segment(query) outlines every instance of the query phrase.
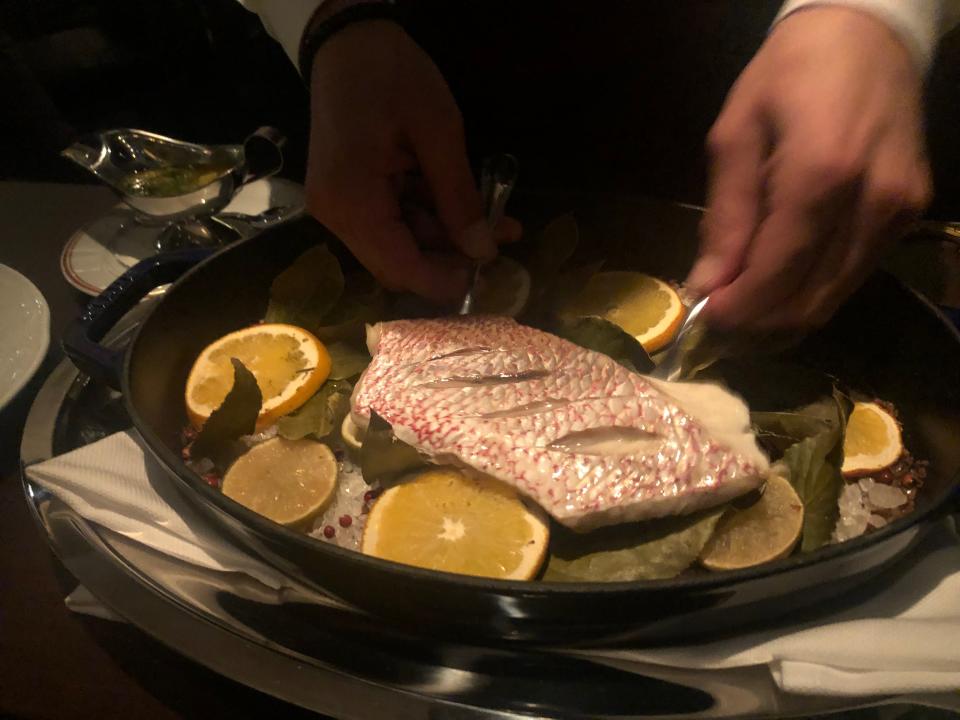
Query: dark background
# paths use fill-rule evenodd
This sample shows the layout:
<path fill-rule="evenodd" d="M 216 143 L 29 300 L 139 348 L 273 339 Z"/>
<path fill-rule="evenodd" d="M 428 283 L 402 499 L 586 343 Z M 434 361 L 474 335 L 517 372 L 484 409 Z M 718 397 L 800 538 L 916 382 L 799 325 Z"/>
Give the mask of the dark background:
<path fill-rule="evenodd" d="M 519 156 L 522 167 L 521 183 L 529 186 L 619 189 L 699 203 L 703 194 L 703 139 L 730 86 L 763 39 L 780 0 L 518 1 L 407 0 L 401 4 L 410 33 L 432 54 L 451 83 L 466 118 L 472 156 L 503 149 Z M 0 179 L 89 181 L 56 155 L 76 134 L 111 127 L 139 127 L 197 142 L 237 142 L 259 125 L 276 125 L 289 136 L 285 176 L 302 179 L 307 129 L 306 93 L 293 67 L 253 16 L 232 0 L 165 0 L 157 3 L 122 0 L 0 0 Z M 944 44 L 929 79 L 928 126 L 937 193 L 932 216 L 960 218 L 958 122 L 960 118 L 960 33 L 954 33 Z"/>

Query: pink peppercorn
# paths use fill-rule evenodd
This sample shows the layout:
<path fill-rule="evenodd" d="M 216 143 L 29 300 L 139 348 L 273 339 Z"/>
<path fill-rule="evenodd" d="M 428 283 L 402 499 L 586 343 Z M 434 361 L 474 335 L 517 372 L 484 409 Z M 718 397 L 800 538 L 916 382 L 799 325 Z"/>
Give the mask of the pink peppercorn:
<path fill-rule="evenodd" d="M 364 502 L 368 503 L 375 499 L 379 494 L 379 490 L 371 490 L 364 493 L 363 498 Z"/>
<path fill-rule="evenodd" d="M 348 515 L 342 515 L 338 521 L 341 527 L 346 528 L 350 527 L 352 524 L 352 517 Z"/>
<path fill-rule="evenodd" d="M 324 537 L 328 539 L 332 539 L 335 535 L 335 529 L 332 525 L 328 525 L 323 528 L 323 533 Z"/>

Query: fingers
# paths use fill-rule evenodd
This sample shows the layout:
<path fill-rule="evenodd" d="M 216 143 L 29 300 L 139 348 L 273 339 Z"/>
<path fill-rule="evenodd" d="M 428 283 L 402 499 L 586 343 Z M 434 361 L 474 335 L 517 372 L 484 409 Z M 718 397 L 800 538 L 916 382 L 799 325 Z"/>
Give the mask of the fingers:
<path fill-rule="evenodd" d="M 388 178 L 369 178 L 341 184 L 337 190 L 337 201 L 351 211 L 333 217 L 330 229 L 335 232 L 384 287 L 394 290 L 407 290 L 438 302 L 452 301 L 463 295 L 467 286 L 468 271 L 466 259 L 461 256 L 443 255 L 422 251 L 405 220 L 392 184 Z"/>
<path fill-rule="evenodd" d="M 430 121 L 413 123 L 410 134 L 416 156 L 431 192 L 437 214 L 451 242 L 469 257 L 476 259 L 491 259 L 496 256 L 497 248 L 493 235 L 483 215 L 482 199 L 475 183 L 468 161 L 462 121 L 458 111 L 453 107 L 442 110 L 444 116 Z"/>
<path fill-rule="evenodd" d="M 762 169 L 768 150 L 768 139 L 759 118 L 749 115 L 741 117 L 735 94 L 729 107 L 725 109 L 708 136 L 708 152 L 710 156 L 710 179 L 708 193 L 708 207 L 702 226 L 702 238 L 699 256 L 687 279 L 687 285 L 694 294 L 702 296 L 729 282 L 740 269 L 760 218 L 763 184 Z"/>
<path fill-rule="evenodd" d="M 785 315 L 789 300 L 801 290 L 808 276 L 818 263 L 827 240 L 833 237 L 844 214 L 854 206 L 859 176 L 854 166 L 848 167 L 839 163 L 834 152 L 827 150 L 817 153 L 785 140 L 774 156 L 768 183 L 768 208 L 746 253 L 742 270 L 733 281 L 713 293 L 707 310 L 709 318 L 717 325 L 761 332 L 788 326 Z"/>
<path fill-rule="evenodd" d="M 755 326 L 767 329 L 786 329 L 796 333 L 807 332 L 826 323 L 843 302 L 868 276 L 877 266 L 885 250 L 899 235 L 903 228 L 925 208 L 930 196 L 929 172 L 926 162 L 919 153 L 911 153 L 909 149 L 915 145 L 908 138 L 884 140 L 871 155 L 871 161 L 849 207 L 843 207 L 841 216 L 849 219 L 837 226 L 834 232 L 829 234 L 811 269 L 791 296 L 768 308 Z"/>
<path fill-rule="evenodd" d="M 448 243 L 446 230 L 437 216 L 433 195 L 424 178 L 420 175 L 408 174 L 398 184 L 401 194 L 401 203 L 414 235 L 422 246 L 437 249 Z M 522 236 L 522 224 L 512 217 L 503 217 L 493 230 L 493 238 L 497 245 L 519 241 Z"/>
<path fill-rule="evenodd" d="M 908 137 L 901 141 L 891 139 L 879 146 L 865 181 L 849 232 L 833 241 L 835 248 L 823 261 L 809 283 L 811 290 L 794 311 L 799 323 L 807 327 L 816 327 L 825 323 L 842 303 L 867 277 L 876 267 L 886 251 L 902 232 L 928 205 L 931 193 L 930 173 L 927 163 L 920 153 L 911 154 L 908 150 L 913 144 Z"/>

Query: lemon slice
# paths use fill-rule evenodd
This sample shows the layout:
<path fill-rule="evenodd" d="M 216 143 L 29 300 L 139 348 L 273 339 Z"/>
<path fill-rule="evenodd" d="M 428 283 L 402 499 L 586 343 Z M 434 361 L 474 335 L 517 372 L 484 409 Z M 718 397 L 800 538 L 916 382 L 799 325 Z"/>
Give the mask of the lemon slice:
<path fill-rule="evenodd" d="M 483 265 L 477 287 L 473 309 L 477 314 L 488 314 L 515 317 L 523 310 L 529 297 L 531 285 L 530 273 L 519 263 L 509 257 L 499 256 L 491 262 Z"/>
<path fill-rule="evenodd" d="M 676 290 L 664 281 L 642 273 L 623 271 L 600 272 L 591 277 L 584 288 L 564 310 L 572 314 L 600 316 L 616 324 L 635 337 L 649 354 L 664 347 L 672 341 L 685 316 L 686 310 Z"/>
<path fill-rule="evenodd" d="M 187 380 L 185 399 L 189 419 L 195 427 L 201 427 L 215 409 L 220 406 L 232 386 L 234 374 L 231 358 L 238 358 L 255 377 L 263 397 L 263 402 L 257 423 L 258 430 L 268 426 L 278 418 L 300 407 L 320 388 L 330 373 L 330 357 L 322 343 L 312 334 L 298 327 L 285 324 L 261 324 L 234 332 L 220 338 L 205 348 L 194 363 Z"/>
<path fill-rule="evenodd" d="M 359 453 L 361 449 L 363 440 L 363 431 L 353 420 L 349 412 L 345 417 L 341 426 L 341 437 L 347 453 L 353 461 L 359 461 Z"/>
<path fill-rule="evenodd" d="M 513 489 L 491 478 L 468 477 L 452 467 L 429 470 L 387 490 L 375 502 L 368 517 L 362 541 L 362 552 L 397 562 L 435 570 L 492 578 L 528 580 L 536 574 L 544 559 L 548 540 L 548 528 L 545 520 L 526 507 Z"/>
<path fill-rule="evenodd" d="M 744 510 L 730 509 L 721 517 L 713 534 L 700 555 L 701 564 L 712 571 L 733 570 L 746 568 L 786 557 L 793 549 L 801 534 L 804 512 L 802 502 L 788 480 L 778 475 L 771 475 L 768 479 L 762 495 L 754 504 Z"/>
<path fill-rule="evenodd" d="M 317 515 L 329 502 L 334 492 L 337 478 L 337 461 L 328 446 L 312 440 L 289 440 L 277 437 L 253 447 L 233 463 L 225 474 L 222 485 L 222 492 L 245 507 L 278 523 L 289 526 L 299 526 Z"/>
<path fill-rule="evenodd" d="M 878 472 L 894 464 L 903 453 L 903 445 L 899 423 L 891 414 L 877 403 L 867 402 L 856 402 L 848 420 L 844 442 L 844 459 L 841 470 L 844 475 L 853 477 Z"/>

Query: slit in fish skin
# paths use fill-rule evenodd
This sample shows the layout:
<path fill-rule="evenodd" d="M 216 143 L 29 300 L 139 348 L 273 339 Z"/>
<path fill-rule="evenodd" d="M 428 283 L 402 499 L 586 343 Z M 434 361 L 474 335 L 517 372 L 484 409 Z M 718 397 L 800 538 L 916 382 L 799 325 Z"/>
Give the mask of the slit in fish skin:
<path fill-rule="evenodd" d="M 487 346 L 473 346 L 463 348 L 453 351 L 436 355 L 429 358 L 423 362 L 428 362 L 457 357 L 463 357 L 493 352 L 495 349 Z"/>
<path fill-rule="evenodd" d="M 564 406 L 568 405 L 571 401 L 563 399 L 549 398 L 544 400 L 536 401 L 501 410 L 491 411 L 471 416 L 482 419 L 492 419 L 521 417 L 534 414 L 552 411 Z"/>
<path fill-rule="evenodd" d="M 547 377 L 551 374 L 545 370 L 530 370 L 518 373 L 504 373 L 492 375 L 451 376 L 420 384 L 416 387 L 432 389 L 459 388 L 477 386 L 489 386 L 501 384 L 524 382 Z"/>
<path fill-rule="evenodd" d="M 545 448 L 579 455 L 598 456 L 643 456 L 656 453 L 664 442 L 663 436 L 634 427 L 624 427 L 611 426 L 591 428 L 566 434 L 547 444 Z"/>

